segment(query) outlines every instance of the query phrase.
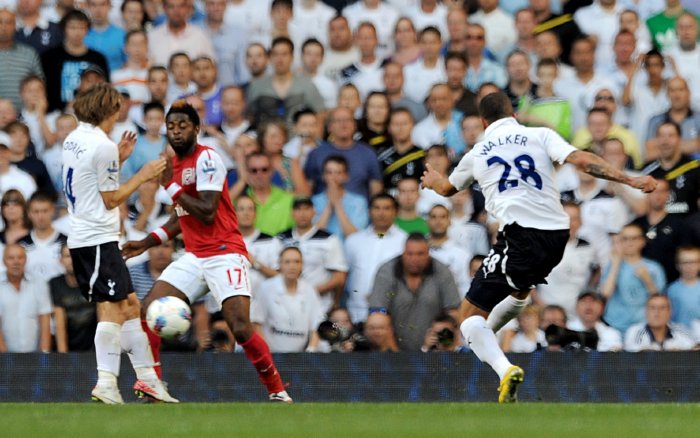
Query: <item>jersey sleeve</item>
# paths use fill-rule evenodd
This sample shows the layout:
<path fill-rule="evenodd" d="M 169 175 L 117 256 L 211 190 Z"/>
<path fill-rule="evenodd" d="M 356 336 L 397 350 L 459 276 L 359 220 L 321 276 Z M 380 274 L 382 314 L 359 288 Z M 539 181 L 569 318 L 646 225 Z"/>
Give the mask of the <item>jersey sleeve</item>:
<path fill-rule="evenodd" d="M 473 165 L 474 167 L 474 157 L 469 153 L 465 154 L 457 165 L 457 166 L 448 178 L 449 182 L 456 188 L 460 190 L 467 188 L 474 178 Z"/>
<path fill-rule="evenodd" d="M 205 191 L 211 191 L 220 192 L 226 179 L 226 168 L 220 156 L 214 151 L 210 149 L 206 149 L 200 153 L 197 159 L 196 166 L 196 188 L 198 192 Z"/>
<path fill-rule="evenodd" d="M 116 191 L 119 187 L 119 175 L 120 171 L 119 154 L 117 146 L 112 143 L 105 143 L 97 146 L 94 157 L 94 165 L 97 175 L 98 191 L 105 192 Z"/>
<path fill-rule="evenodd" d="M 554 131 L 546 128 L 543 143 L 548 155 L 552 161 L 557 162 L 560 164 L 564 164 L 568 156 L 572 153 L 579 150 L 567 142 L 558 134 Z"/>
<path fill-rule="evenodd" d="M 343 272 L 348 272 L 348 267 L 342 247 L 341 243 L 337 236 L 331 235 L 328 239 L 328 244 L 326 256 L 324 258 L 324 266 L 327 270 Z"/>

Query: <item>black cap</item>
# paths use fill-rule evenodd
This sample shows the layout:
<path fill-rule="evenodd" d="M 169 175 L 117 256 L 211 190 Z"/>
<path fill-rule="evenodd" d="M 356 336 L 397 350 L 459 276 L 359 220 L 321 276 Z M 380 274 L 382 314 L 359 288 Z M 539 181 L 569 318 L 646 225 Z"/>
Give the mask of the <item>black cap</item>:
<path fill-rule="evenodd" d="M 106 79 L 106 74 L 104 70 L 98 66 L 94 64 L 89 64 L 89 65 L 86 69 L 82 71 L 80 75 L 81 79 L 86 75 L 89 73 L 93 73 L 97 74 L 103 78 Z"/>
<path fill-rule="evenodd" d="M 579 294 L 577 301 L 579 301 L 584 298 L 589 297 L 604 303 L 605 302 L 605 298 L 600 294 L 593 290 L 587 290 Z"/>
<path fill-rule="evenodd" d="M 303 205 L 307 205 L 313 207 L 313 203 L 310 197 L 306 196 L 301 196 L 303 197 L 296 197 L 293 202 L 292 208 L 295 209 Z"/>

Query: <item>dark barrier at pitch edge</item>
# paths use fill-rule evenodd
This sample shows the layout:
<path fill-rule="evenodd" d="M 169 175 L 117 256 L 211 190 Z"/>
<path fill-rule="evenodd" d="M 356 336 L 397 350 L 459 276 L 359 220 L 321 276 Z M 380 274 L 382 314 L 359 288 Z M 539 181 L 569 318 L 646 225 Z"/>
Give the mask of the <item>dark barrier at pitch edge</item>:
<path fill-rule="evenodd" d="M 480 402 L 497 400 L 498 379 L 490 368 L 480 363 L 473 354 L 447 353 L 395 353 L 311 354 L 275 354 L 275 360 L 290 393 L 297 402 Z M 511 354 L 511 360 L 525 369 L 526 379 L 520 390 L 520 400 L 552 402 L 700 402 L 700 352 L 664 353 L 590 353 L 576 352 L 556 353 L 540 352 L 532 354 Z M 0 402 L 87 402 L 96 378 L 94 354 L 90 353 L 53 354 L 0 354 Z M 168 382 L 171 394 L 184 402 L 266 401 L 266 393 L 252 366 L 242 354 L 222 354 L 164 353 L 162 357 L 164 380 Z M 131 388 L 135 378 L 127 357 L 123 355 L 121 368 L 120 387 L 126 402 L 135 401 Z"/>

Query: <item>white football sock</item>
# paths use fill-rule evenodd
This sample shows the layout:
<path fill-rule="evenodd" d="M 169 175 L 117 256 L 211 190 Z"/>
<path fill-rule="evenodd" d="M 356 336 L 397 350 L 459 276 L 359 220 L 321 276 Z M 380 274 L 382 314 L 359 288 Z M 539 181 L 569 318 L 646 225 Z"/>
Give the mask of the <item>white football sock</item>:
<path fill-rule="evenodd" d="M 488 326 L 496 333 L 511 320 L 519 315 L 529 302 L 530 301 L 529 297 L 523 300 L 519 300 L 511 295 L 509 295 L 494 307 L 487 319 Z"/>
<path fill-rule="evenodd" d="M 120 337 L 121 325 L 111 322 L 98 322 L 94 340 L 98 374 L 98 385 L 107 385 L 116 384 L 116 378 L 119 374 L 120 369 L 121 357 Z"/>
<path fill-rule="evenodd" d="M 153 368 L 154 362 L 150 345 L 147 336 L 142 328 L 140 318 L 125 321 L 121 329 L 121 347 L 127 352 L 138 379 L 151 381 L 155 379 L 157 380 L 157 376 Z"/>
<path fill-rule="evenodd" d="M 485 319 L 481 316 L 471 316 L 462 323 L 460 328 L 466 343 L 482 362 L 489 364 L 499 376 L 499 379 L 503 379 L 508 369 L 512 365 L 508 360 L 500 348 L 494 332 L 487 324 Z"/>

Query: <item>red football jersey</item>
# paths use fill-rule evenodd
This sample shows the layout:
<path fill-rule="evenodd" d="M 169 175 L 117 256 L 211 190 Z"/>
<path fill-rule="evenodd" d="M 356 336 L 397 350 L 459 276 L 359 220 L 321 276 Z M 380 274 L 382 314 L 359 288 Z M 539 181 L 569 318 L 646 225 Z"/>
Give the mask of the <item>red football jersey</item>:
<path fill-rule="evenodd" d="M 190 252 L 199 257 L 207 257 L 224 254 L 237 253 L 247 256 L 247 249 L 239 229 L 236 214 L 229 196 L 226 178 L 227 172 L 220 156 L 212 148 L 197 144 L 193 153 L 181 159 L 177 156 L 173 157 L 173 181 L 183 187 L 185 193 L 198 199 L 200 191 L 221 191 L 222 195 L 212 225 L 207 225 L 191 215 L 179 205 L 174 206 L 179 219 L 186 251 Z"/>

